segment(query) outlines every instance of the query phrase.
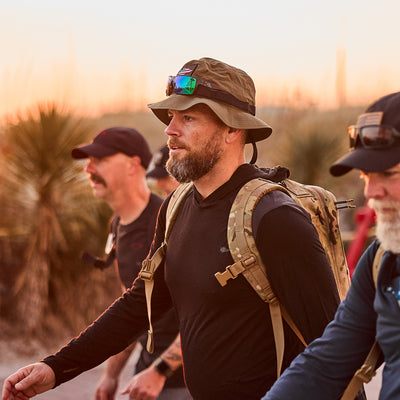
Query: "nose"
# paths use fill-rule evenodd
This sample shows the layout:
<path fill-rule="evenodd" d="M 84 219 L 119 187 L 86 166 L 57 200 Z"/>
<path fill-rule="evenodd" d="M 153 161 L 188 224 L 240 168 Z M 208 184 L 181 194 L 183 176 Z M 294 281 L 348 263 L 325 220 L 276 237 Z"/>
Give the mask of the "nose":
<path fill-rule="evenodd" d="M 385 197 L 387 193 L 384 183 L 381 178 L 379 174 L 375 173 L 370 173 L 366 175 L 365 174 L 364 181 L 365 181 L 364 192 L 366 199 L 381 199 Z"/>
<path fill-rule="evenodd" d="M 88 159 L 87 165 L 86 165 L 85 169 L 86 173 L 90 174 L 94 172 L 95 172 L 94 164 L 93 163 L 91 159 Z"/>
<path fill-rule="evenodd" d="M 179 136 L 179 128 L 177 120 L 178 119 L 173 116 L 172 116 L 168 125 L 165 129 L 164 131 L 166 135 L 171 136 Z"/>

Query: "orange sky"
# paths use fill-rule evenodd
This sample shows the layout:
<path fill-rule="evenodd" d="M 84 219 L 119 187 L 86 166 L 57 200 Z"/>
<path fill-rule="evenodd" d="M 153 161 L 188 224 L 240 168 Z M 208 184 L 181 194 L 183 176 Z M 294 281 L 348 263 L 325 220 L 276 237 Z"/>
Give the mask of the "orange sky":
<path fill-rule="evenodd" d="M 39 0 L 32 2 L 17 0 L 2 0 L 0 17 L 0 118 L 29 108 L 40 102 L 55 102 L 83 112 L 97 112 L 135 109 L 163 97 L 167 75 L 175 74 L 186 61 L 205 56 L 217 58 L 246 70 L 256 81 L 258 105 L 288 102 L 313 102 L 324 107 L 337 105 L 337 51 L 342 53 L 342 91 L 349 104 L 365 104 L 386 93 L 400 90 L 400 58 L 398 49 L 400 4 L 398 0 L 369 1 L 354 0 L 327 2 L 313 0 L 272 2 L 268 0 L 229 1 L 203 0 L 202 6 L 155 0 L 151 2 L 113 1 Z"/>

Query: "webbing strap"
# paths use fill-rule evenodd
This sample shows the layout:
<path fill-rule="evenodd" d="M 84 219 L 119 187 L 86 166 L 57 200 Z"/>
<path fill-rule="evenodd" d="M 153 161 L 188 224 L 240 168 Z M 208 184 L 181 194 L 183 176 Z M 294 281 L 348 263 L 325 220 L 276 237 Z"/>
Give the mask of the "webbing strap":
<path fill-rule="evenodd" d="M 155 252 L 151 258 L 143 261 L 141 270 L 139 276 L 143 281 L 144 279 L 147 310 L 149 324 L 148 337 L 146 347 L 147 350 L 150 354 L 154 352 L 154 334 L 151 319 L 151 299 L 154 286 L 154 274 L 163 260 L 166 252 L 167 242 L 178 213 L 179 208 L 183 200 L 193 185 L 192 183 L 187 183 L 189 184 L 180 185 L 171 196 L 166 213 L 166 224 L 165 235 L 163 243 Z"/>
<path fill-rule="evenodd" d="M 290 327 L 297 337 L 306 348 L 307 346 L 307 344 L 303 336 L 290 316 L 282 304 L 280 304 L 282 315 L 286 322 Z"/>
<path fill-rule="evenodd" d="M 269 302 L 269 307 L 272 324 L 275 344 L 276 352 L 277 376 L 279 379 L 281 372 L 282 367 L 284 352 L 284 336 L 283 323 L 280 306 L 279 302 Z"/>
<path fill-rule="evenodd" d="M 377 279 L 381 263 L 385 250 L 382 245 L 380 245 L 377 250 L 374 259 L 372 269 L 372 274 L 375 287 L 376 289 L 377 285 Z"/>
<path fill-rule="evenodd" d="M 341 399 L 342 400 L 354 400 L 358 392 L 362 388 L 363 383 L 367 383 L 375 376 L 376 372 L 376 366 L 379 358 L 381 354 L 381 350 L 378 343 L 375 341 L 362 366 L 356 372 L 352 378 L 345 391 Z M 385 250 L 381 244 L 377 250 L 373 261 L 372 270 L 372 275 L 375 287 L 377 287 L 377 278 Z"/>
<path fill-rule="evenodd" d="M 360 369 L 354 375 L 340 400 L 354 400 L 358 392 L 361 388 L 363 383 L 368 383 L 375 376 L 376 372 L 376 365 L 378 360 L 381 353 L 381 350 L 377 342 L 375 342 L 366 359 Z"/>
<path fill-rule="evenodd" d="M 152 324 L 151 319 L 151 298 L 154 286 L 154 276 L 155 272 L 162 261 L 164 257 L 166 249 L 166 243 L 164 242 L 156 251 L 151 258 L 143 261 L 141 270 L 138 276 L 144 281 L 145 287 L 145 293 L 146 297 L 147 313 L 149 322 L 148 337 L 146 347 L 147 350 L 151 355 L 154 351 L 154 333 Z"/>

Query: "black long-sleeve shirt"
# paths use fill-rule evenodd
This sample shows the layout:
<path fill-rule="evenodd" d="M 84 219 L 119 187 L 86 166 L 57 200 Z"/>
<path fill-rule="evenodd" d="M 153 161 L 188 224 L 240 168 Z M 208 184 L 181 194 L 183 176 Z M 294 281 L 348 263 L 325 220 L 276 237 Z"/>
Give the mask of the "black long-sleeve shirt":
<path fill-rule="evenodd" d="M 182 205 L 172 231 L 163 265 L 156 272 L 152 303 L 153 320 L 161 317 L 174 304 L 179 319 L 186 383 L 195 400 L 253 400 L 261 398 L 276 379 L 276 367 L 275 348 L 268 308 L 242 276 L 221 287 L 213 275 L 233 262 L 228 248 L 226 231 L 230 207 L 241 186 L 252 178 L 262 176 L 262 172 L 251 165 L 242 165 L 227 182 L 204 200 L 194 187 Z M 333 275 L 315 230 L 308 215 L 283 193 L 276 191 L 266 195 L 257 207 L 256 242 L 274 290 L 308 342 L 321 335 L 325 326 L 333 317 L 339 302 Z M 100 363 L 112 354 L 120 351 L 148 327 L 143 281 L 139 280 L 89 328 L 55 355 L 43 360 L 55 370 L 57 385 Z M 285 325 L 285 354 L 283 368 L 303 349 L 296 336 Z M 163 240 L 165 223 L 166 201 L 161 210 L 152 247 L 152 253 Z M 265 214 L 259 209 L 269 201 L 277 205 Z"/>

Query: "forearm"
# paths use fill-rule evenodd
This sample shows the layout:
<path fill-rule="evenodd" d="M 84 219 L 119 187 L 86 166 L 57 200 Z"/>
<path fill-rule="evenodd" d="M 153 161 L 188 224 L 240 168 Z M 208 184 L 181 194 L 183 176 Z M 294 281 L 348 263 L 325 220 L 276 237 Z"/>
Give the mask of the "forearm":
<path fill-rule="evenodd" d="M 149 367 L 133 377 L 125 389 L 122 394 L 129 394 L 131 398 L 141 398 L 156 399 L 163 388 L 165 382 L 182 364 L 180 337 L 179 333 L 174 341 Z"/>
<path fill-rule="evenodd" d="M 83 332 L 76 338 L 72 340 L 55 354 L 45 358 L 43 361 L 47 364 L 54 370 L 56 377 L 56 386 L 75 377 L 81 373 L 98 365 L 112 356 L 119 353 L 123 350 L 144 331 L 147 325 L 147 314 L 145 304 L 142 308 L 135 298 L 134 294 L 126 293 L 123 298 L 116 301 L 108 310 Z"/>
<path fill-rule="evenodd" d="M 177 370 L 182 364 L 181 346 L 180 335 L 178 334 L 174 341 L 171 344 L 160 356 L 159 358 L 160 358 L 168 365 L 169 369 L 173 372 Z"/>

